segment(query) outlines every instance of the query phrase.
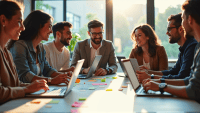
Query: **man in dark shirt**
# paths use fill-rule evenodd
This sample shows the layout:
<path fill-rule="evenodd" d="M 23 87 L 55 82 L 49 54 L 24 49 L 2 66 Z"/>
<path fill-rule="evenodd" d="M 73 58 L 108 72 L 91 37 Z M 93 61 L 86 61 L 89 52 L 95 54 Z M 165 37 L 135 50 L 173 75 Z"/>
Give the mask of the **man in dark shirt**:
<path fill-rule="evenodd" d="M 168 21 L 167 33 L 166 33 L 169 37 L 169 43 L 173 44 L 174 43 L 178 43 L 176 44 L 180 45 L 178 59 L 176 63 L 173 68 L 169 70 L 157 71 L 148 70 L 148 74 L 145 72 L 138 72 L 138 78 L 141 83 L 144 79 L 150 78 L 155 79 L 165 78 L 163 79 L 182 79 L 189 76 L 189 75 L 191 69 L 190 68 L 192 64 L 194 55 L 194 50 L 197 43 L 197 42 L 193 37 L 184 35 L 184 31 L 181 25 L 182 20 L 181 15 L 181 13 L 178 14 L 169 16 Z M 155 75 L 150 75 L 150 74 L 154 74 Z"/>

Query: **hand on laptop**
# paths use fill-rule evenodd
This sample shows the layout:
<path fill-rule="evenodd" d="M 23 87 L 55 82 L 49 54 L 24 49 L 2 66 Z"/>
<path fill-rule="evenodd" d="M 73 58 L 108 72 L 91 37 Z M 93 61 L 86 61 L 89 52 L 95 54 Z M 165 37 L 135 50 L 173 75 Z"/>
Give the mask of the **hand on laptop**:
<path fill-rule="evenodd" d="M 53 78 L 51 82 L 51 84 L 58 85 L 56 84 L 64 83 L 68 85 L 69 81 L 67 80 L 71 78 L 70 75 L 69 71 L 67 74 L 60 74 Z"/>
<path fill-rule="evenodd" d="M 142 83 L 143 80 L 149 78 L 151 78 L 150 75 L 149 75 L 145 72 L 140 71 L 136 71 L 136 74 L 140 83 Z"/>
<path fill-rule="evenodd" d="M 141 69 L 139 70 L 143 71 L 148 72 L 148 68 L 146 66 L 142 65 L 138 67 Z"/>
<path fill-rule="evenodd" d="M 90 67 L 83 69 L 82 72 L 83 74 L 87 74 L 89 71 Z"/>
<path fill-rule="evenodd" d="M 24 87 L 25 94 L 32 93 L 33 93 L 42 89 L 46 92 L 48 89 L 49 91 L 49 88 L 47 84 L 47 81 L 43 79 L 39 79 L 41 80 L 36 80 L 28 85 L 29 86 Z"/>
<path fill-rule="evenodd" d="M 103 76 L 107 74 L 107 73 L 106 69 L 100 68 L 95 72 L 95 76 Z"/>
<path fill-rule="evenodd" d="M 159 83 L 152 81 L 149 79 L 145 80 L 144 79 L 143 85 L 143 89 L 147 92 L 149 91 L 147 90 L 159 91 Z"/>

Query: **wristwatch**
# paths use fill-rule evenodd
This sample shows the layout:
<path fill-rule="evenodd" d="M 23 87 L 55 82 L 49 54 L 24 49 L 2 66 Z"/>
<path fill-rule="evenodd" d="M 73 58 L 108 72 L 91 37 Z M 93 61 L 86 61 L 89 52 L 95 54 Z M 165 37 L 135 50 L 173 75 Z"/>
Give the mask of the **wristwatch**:
<path fill-rule="evenodd" d="M 151 79 L 154 79 L 154 74 L 151 74 Z"/>
<path fill-rule="evenodd" d="M 48 78 L 48 83 L 51 83 L 52 79 L 53 78 Z"/>
<path fill-rule="evenodd" d="M 165 78 L 160 78 L 161 83 L 165 83 Z"/>
<path fill-rule="evenodd" d="M 164 88 L 168 87 L 167 86 L 167 84 L 165 83 L 160 83 L 159 85 L 159 89 L 162 95 L 164 92 Z"/>

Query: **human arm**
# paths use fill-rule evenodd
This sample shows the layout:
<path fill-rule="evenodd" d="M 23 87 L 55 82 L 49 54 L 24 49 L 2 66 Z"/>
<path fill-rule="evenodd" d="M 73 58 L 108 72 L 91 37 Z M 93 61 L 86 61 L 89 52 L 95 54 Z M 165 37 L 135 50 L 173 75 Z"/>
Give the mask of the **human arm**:
<path fill-rule="evenodd" d="M 166 89 L 165 87 L 164 90 L 164 91 L 173 94 L 171 95 L 175 95 L 182 98 L 189 98 L 186 91 L 186 86 L 181 86 L 167 85 Z M 148 90 L 159 91 L 159 83 L 153 81 L 150 81 L 146 82 L 143 86 L 144 89 L 147 93 Z"/>

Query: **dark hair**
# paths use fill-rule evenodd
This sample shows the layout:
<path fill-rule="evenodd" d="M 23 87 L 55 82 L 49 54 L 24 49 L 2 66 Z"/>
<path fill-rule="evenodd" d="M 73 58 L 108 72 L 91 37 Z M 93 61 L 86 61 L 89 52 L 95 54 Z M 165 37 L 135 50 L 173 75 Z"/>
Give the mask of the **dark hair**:
<path fill-rule="evenodd" d="M 161 44 L 161 42 L 153 29 L 149 24 L 142 24 L 144 25 L 140 25 L 136 27 L 133 31 L 131 35 L 131 38 L 135 43 L 136 54 L 137 52 L 140 56 L 143 52 L 142 48 L 138 46 L 135 40 L 135 32 L 138 28 L 139 29 L 145 34 L 145 36 L 149 37 L 148 44 L 148 51 L 151 57 L 155 55 L 156 53 L 156 47 Z"/>
<path fill-rule="evenodd" d="M 88 31 L 90 31 L 90 28 L 102 27 L 103 30 L 103 23 L 97 20 L 93 20 L 89 22 L 88 25 Z"/>
<path fill-rule="evenodd" d="M 23 4 L 16 1 L 4 0 L 5 1 L 0 1 L 0 15 L 5 15 L 5 17 L 9 20 L 13 19 L 12 18 L 12 16 L 16 15 L 16 12 L 21 10 L 22 12 L 24 9 L 24 5 Z M 1 27 L 0 29 L 1 32 Z M 1 26 L 1 22 L 0 25 Z"/>
<path fill-rule="evenodd" d="M 189 16 L 189 15 L 194 18 L 195 22 L 196 20 L 196 23 L 200 25 L 200 0 L 187 0 L 183 3 L 182 8 L 182 10 L 185 10 L 185 14 L 187 19 Z"/>
<path fill-rule="evenodd" d="M 45 23 L 47 23 L 51 18 L 53 21 L 53 17 L 50 15 L 40 10 L 36 10 L 36 11 L 31 12 L 24 21 L 23 23 L 25 27 L 25 30 L 21 32 L 21 35 L 19 36 L 19 40 L 35 40 L 33 39 L 37 38 L 37 36 L 41 28 L 44 27 Z M 9 41 L 7 48 L 8 47 L 9 50 L 11 48 L 15 41 L 14 40 L 10 40 L 12 41 Z"/>
<path fill-rule="evenodd" d="M 182 14 L 183 13 L 179 13 L 175 15 L 171 15 L 168 17 L 168 21 L 174 20 L 173 26 L 174 25 L 178 27 L 181 26 L 182 20 L 181 16 Z"/>
<path fill-rule="evenodd" d="M 53 31 L 53 35 L 55 39 L 56 37 L 56 33 L 58 30 L 61 34 L 62 32 L 63 31 L 65 26 L 69 27 L 70 28 L 74 27 L 73 26 L 70 22 L 64 21 L 63 22 L 59 22 L 53 25 L 52 29 Z"/>

